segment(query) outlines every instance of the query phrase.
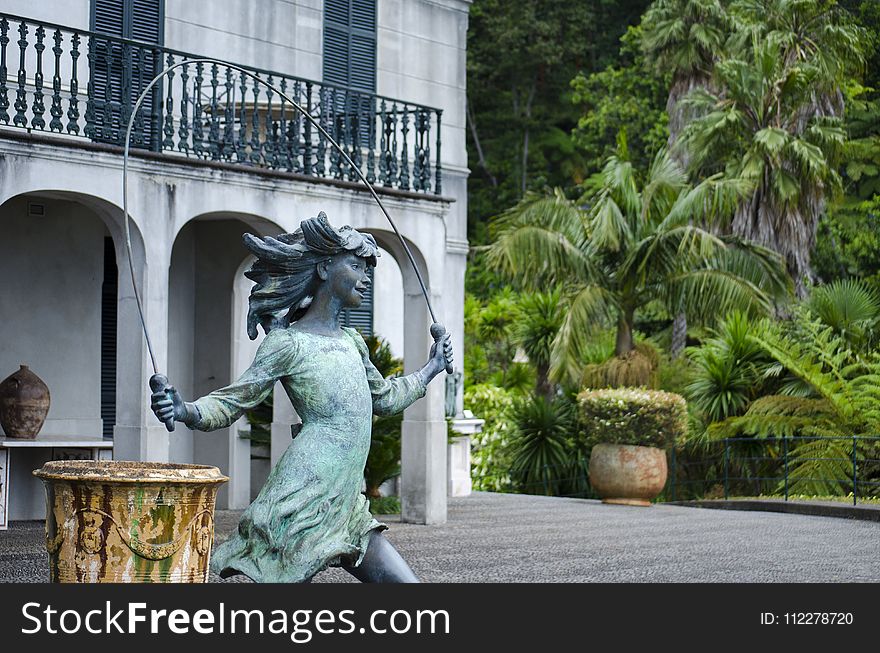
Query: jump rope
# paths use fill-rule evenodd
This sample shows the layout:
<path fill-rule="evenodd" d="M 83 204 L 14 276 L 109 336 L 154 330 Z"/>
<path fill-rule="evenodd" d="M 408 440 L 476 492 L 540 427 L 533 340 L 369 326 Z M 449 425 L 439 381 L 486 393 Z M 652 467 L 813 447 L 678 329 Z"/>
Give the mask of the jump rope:
<path fill-rule="evenodd" d="M 208 58 L 199 58 L 181 61 L 166 68 L 152 79 L 137 99 L 127 125 L 123 161 L 123 201 L 125 242 L 132 285 L 143 331 L 150 356 L 154 373 L 150 380 L 150 387 L 154 393 L 168 389 L 168 378 L 159 373 L 156 359 L 145 321 L 142 303 L 135 276 L 130 235 L 127 193 L 128 181 L 128 167 L 131 133 L 135 119 L 144 100 L 152 88 L 164 77 L 178 67 L 196 64 L 214 64 L 235 70 L 272 90 L 298 110 L 340 154 L 365 185 L 383 213 L 397 236 L 414 270 L 432 320 L 430 333 L 435 342 L 439 343 L 446 334 L 445 328 L 438 322 L 420 271 L 408 246 L 374 188 L 344 150 L 316 120 L 296 102 L 283 92 L 254 73 L 235 65 Z M 170 418 L 163 423 L 169 432 L 174 431 L 174 419 Z M 449 374 L 453 372 L 451 364 L 447 363 L 445 370 Z"/>

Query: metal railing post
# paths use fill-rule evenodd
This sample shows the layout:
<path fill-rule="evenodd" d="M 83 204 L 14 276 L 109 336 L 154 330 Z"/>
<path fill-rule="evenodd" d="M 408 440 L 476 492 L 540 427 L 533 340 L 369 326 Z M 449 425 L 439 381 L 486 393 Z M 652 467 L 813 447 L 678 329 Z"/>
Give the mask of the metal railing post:
<path fill-rule="evenodd" d="M 726 501 L 729 497 L 729 479 L 728 475 L 729 471 L 729 439 L 725 437 L 724 442 L 725 447 L 724 452 L 724 497 Z"/>
<path fill-rule="evenodd" d="M 161 144 L 162 142 L 161 135 L 163 128 L 163 110 L 162 103 L 164 80 L 162 80 L 154 87 L 151 108 L 151 133 L 150 150 L 156 152 L 160 152 L 162 148 Z M 153 49 L 153 75 L 157 74 L 163 69 L 162 58 L 162 51 L 158 48 Z"/>
<path fill-rule="evenodd" d="M 852 460 L 853 482 L 853 506 L 857 505 L 857 455 L 856 448 L 857 440 L 856 436 L 853 436 Z"/>
<path fill-rule="evenodd" d="M 788 469 L 788 440 L 784 434 L 782 438 L 783 444 L 784 468 L 784 500 L 788 501 L 789 488 Z"/>

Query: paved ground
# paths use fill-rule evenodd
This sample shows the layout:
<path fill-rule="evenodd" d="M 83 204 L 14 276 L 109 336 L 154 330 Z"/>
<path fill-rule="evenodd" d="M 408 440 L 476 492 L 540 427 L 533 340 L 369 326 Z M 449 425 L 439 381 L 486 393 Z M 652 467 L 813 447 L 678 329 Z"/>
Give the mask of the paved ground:
<path fill-rule="evenodd" d="M 401 523 L 394 516 L 385 519 L 391 528 L 386 534 L 425 582 L 880 582 L 880 526 L 877 522 L 783 513 L 702 509 L 673 505 L 656 505 L 649 508 L 603 505 L 598 501 L 501 494 L 476 493 L 470 497 L 449 500 L 449 521 L 443 526 L 420 526 Z M 47 581 L 42 522 L 14 522 L 8 531 L 0 532 L 0 582 Z M 224 539 L 235 526 L 239 511 L 217 512 L 217 539 Z M 316 576 L 315 582 L 354 582 L 340 569 L 331 569 Z"/>

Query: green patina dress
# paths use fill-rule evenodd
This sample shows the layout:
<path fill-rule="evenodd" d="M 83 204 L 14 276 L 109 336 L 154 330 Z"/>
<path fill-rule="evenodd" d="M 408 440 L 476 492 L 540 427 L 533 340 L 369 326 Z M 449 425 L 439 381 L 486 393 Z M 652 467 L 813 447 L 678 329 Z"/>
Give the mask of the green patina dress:
<path fill-rule="evenodd" d="M 237 531 L 213 552 L 211 567 L 220 574 L 243 573 L 257 582 L 303 582 L 330 565 L 358 565 L 363 558 L 372 530 L 387 528 L 371 516 L 366 498 L 361 494 L 364 467 L 370 445 L 372 414 L 397 414 L 426 393 L 425 384 L 415 375 L 385 380 L 369 360 L 367 347 L 358 332 L 343 327 L 344 336 L 339 338 L 310 334 L 290 328 L 272 330 L 260 345 L 253 364 L 238 381 L 194 402 L 201 415 L 194 428 L 205 431 L 222 428 L 236 421 L 244 411 L 257 405 L 271 392 L 276 381 L 280 380 L 303 422 L 303 427 L 272 471 L 257 498 L 242 515 Z"/>

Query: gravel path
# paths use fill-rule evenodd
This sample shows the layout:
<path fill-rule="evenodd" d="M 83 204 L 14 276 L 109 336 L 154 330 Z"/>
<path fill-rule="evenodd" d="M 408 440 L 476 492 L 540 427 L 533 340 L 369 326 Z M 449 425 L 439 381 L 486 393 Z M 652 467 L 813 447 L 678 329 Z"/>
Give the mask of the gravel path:
<path fill-rule="evenodd" d="M 606 505 L 589 500 L 481 493 L 450 500 L 447 524 L 428 527 L 402 523 L 394 516 L 384 519 L 391 529 L 385 533 L 424 582 L 880 582 L 880 523 L 866 521 L 779 513 L 700 509 L 662 504 L 646 508 Z M 42 522 L 14 522 L 8 531 L 0 532 L 0 582 L 38 582 L 47 580 Z M 217 511 L 217 541 L 224 539 L 236 524 L 240 511 Z M 333 568 L 318 575 L 314 582 L 355 582 L 345 572 Z"/>

